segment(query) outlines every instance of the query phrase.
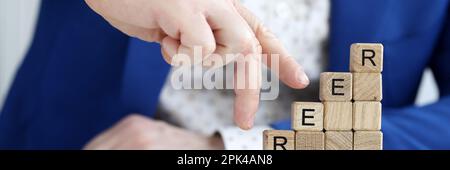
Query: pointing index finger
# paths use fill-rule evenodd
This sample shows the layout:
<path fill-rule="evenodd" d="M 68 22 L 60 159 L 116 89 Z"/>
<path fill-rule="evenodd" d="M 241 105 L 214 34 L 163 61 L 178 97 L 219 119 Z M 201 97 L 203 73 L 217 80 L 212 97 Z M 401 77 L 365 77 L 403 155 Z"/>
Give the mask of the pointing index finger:
<path fill-rule="evenodd" d="M 270 68 L 274 67 L 270 65 L 271 61 L 275 59 L 279 60 L 279 67 L 277 75 L 279 76 L 279 79 L 289 86 L 293 88 L 302 89 L 309 85 L 309 80 L 303 69 L 301 65 L 297 63 L 293 57 L 289 55 L 288 51 L 284 48 L 283 44 L 277 39 L 275 35 L 268 30 L 256 17 L 237 0 L 233 3 L 240 14 L 247 22 L 252 29 L 262 47 L 262 53 L 266 54 L 268 55 L 268 59 L 265 64 Z M 278 54 L 279 57 L 272 56 L 272 54 Z"/>

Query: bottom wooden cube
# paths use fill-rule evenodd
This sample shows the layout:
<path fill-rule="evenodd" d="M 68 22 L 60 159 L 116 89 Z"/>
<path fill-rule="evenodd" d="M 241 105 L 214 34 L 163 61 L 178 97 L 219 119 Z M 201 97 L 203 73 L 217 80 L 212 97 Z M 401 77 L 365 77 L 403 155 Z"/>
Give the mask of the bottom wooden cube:
<path fill-rule="evenodd" d="M 295 149 L 298 150 L 324 150 L 325 146 L 325 133 L 321 131 L 320 132 L 316 132 L 299 131 L 295 132 Z"/>
<path fill-rule="evenodd" d="M 295 132 L 291 130 L 265 130 L 263 133 L 263 149 L 266 150 L 294 150 L 295 148 Z"/>
<path fill-rule="evenodd" d="M 354 150 L 382 150 L 383 148 L 382 143 L 383 139 L 383 135 L 381 131 L 356 131 L 354 134 Z"/>
<path fill-rule="evenodd" d="M 353 132 L 351 131 L 326 131 L 325 134 L 325 150 L 352 150 L 353 148 Z"/>

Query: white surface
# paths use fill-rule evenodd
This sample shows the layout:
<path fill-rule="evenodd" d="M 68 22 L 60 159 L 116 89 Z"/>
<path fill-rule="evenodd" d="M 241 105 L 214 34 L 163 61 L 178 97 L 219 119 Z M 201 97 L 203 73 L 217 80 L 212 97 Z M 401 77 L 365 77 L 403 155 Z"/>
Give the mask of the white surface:
<path fill-rule="evenodd" d="M 16 70 L 27 50 L 34 30 L 34 22 L 37 15 L 40 0 L 0 0 L 0 108 L 2 108 L 3 103 L 11 82 L 15 74 Z M 438 91 L 431 73 L 428 69 L 424 75 L 416 102 L 419 105 L 425 105 L 436 101 L 438 97 Z"/>

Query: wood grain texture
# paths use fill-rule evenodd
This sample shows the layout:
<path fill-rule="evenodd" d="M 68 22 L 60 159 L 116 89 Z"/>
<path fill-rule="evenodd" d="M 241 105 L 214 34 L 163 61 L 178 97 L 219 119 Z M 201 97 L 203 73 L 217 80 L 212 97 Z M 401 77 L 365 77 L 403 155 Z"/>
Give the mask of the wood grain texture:
<path fill-rule="evenodd" d="M 352 106 L 352 102 L 323 102 L 324 108 L 324 129 L 327 130 L 352 130 L 352 126 L 353 126 L 352 122 L 353 118 Z"/>
<path fill-rule="evenodd" d="M 353 132 L 351 131 L 326 131 L 325 134 L 325 150 L 352 150 L 353 148 Z"/>
<path fill-rule="evenodd" d="M 320 74 L 320 85 L 319 96 L 321 101 L 351 101 L 352 97 L 352 74 L 350 73 L 336 72 L 325 72 Z"/>
<path fill-rule="evenodd" d="M 353 73 L 353 100 L 358 101 L 381 101 L 382 99 L 382 75 L 379 73 Z"/>
<path fill-rule="evenodd" d="M 383 133 L 380 131 L 356 131 L 354 134 L 354 150 L 382 150 L 383 148 Z"/>
<path fill-rule="evenodd" d="M 381 112 L 382 106 L 380 102 L 369 102 L 355 101 L 353 104 L 353 130 L 357 131 L 360 130 L 370 130 L 374 131 L 382 129 L 381 128 L 381 124 L 382 116 L 381 118 L 382 110 Z"/>
<path fill-rule="evenodd" d="M 350 56 L 350 71 L 352 72 L 369 73 L 367 72 L 376 73 L 381 73 L 383 69 L 383 55 L 384 49 L 382 44 L 374 43 L 357 43 L 351 45 Z"/>
<path fill-rule="evenodd" d="M 325 133 L 321 131 L 321 132 L 298 131 L 297 131 L 296 130 L 295 139 L 296 139 L 295 142 L 296 144 L 295 149 L 298 150 L 324 150 L 325 148 Z"/>
<path fill-rule="evenodd" d="M 292 123 L 291 125 L 293 130 L 312 131 L 322 131 L 323 129 L 323 104 L 319 102 L 293 102 L 292 105 L 291 109 Z"/>
<path fill-rule="evenodd" d="M 263 149 L 266 150 L 294 150 L 295 148 L 295 132 L 291 130 L 265 130 L 263 133 Z"/>

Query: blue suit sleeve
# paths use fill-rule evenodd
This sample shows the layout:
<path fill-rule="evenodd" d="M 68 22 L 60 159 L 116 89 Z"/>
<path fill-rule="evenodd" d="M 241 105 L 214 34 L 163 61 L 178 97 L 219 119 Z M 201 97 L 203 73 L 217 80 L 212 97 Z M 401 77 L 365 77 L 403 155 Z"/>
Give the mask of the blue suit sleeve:
<path fill-rule="evenodd" d="M 382 123 L 383 124 L 382 128 L 384 135 L 384 148 L 387 149 L 450 149 L 450 133 L 449 129 L 450 115 L 450 97 L 439 99 L 439 102 L 423 107 L 411 107 L 400 109 L 394 109 L 384 108 Z"/>

